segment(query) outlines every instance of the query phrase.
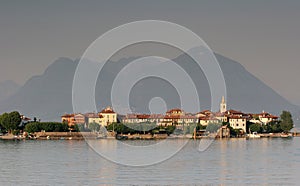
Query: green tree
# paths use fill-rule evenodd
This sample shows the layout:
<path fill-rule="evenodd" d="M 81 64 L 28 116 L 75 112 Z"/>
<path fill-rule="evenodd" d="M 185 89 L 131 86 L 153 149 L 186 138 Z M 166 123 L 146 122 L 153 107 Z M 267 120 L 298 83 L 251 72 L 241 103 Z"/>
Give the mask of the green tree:
<path fill-rule="evenodd" d="M 240 129 L 232 129 L 234 128 L 230 126 L 230 122 L 229 124 L 228 122 L 227 127 L 230 131 L 230 136 L 232 137 L 236 137 L 240 135 L 241 133 Z"/>
<path fill-rule="evenodd" d="M 20 112 L 14 111 L 10 113 L 5 113 L 1 115 L 1 119 L 0 120 L 1 126 L 9 132 L 12 132 L 10 131 L 14 130 L 18 129 L 18 127 L 21 121 L 21 117 L 19 113 Z"/>
<path fill-rule="evenodd" d="M 166 133 L 169 135 L 173 133 L 174 133 L 174 132 L 176 128 L 175 126 L 167 126 L 166 129 Z"/>
<path fill-rule="evenodd" d="M 84 126 L 84 124 L 75 124 L 74 129 L 76 132 L 85 132 L 86 130 Z"/>
<path fill-rule="evenodd" d="M 12 127 L 12 128 L 17 129 L 21 122 L 22 121 L 20 113 L 16 111 L 12 111 L 14 112 L 9 113 L 10 120 Z"/>
<path fill-rule="evenodd" d="M 280 128 L 283 130 L 281 131 L 288 132 L 293 128 L 293 121 L 291 113 L 287 111 L 282 111 L 282 114 L 280 116 Z"/>
<path fill-rule="evenodd" d="M 90 123 L 88 127 L 89 129 L 95 132 L 95 131 L 99 131 L 100 129 L 100 125 L 98 123 L 92 122 L 94 123 Z"/>
<path fill-rule="evenodd" d="M 29 133 L 32 133 L 41 131 L 39 125 L 35 122 L 31 122 L 33 123 L 29 123 L 25 126 L 24 130 Z"/>
<path fill-rule="evenodd" d="M 278 122 L 270 122 L 269 124 L 271 128 L 271 132 L 275 133 L 282 132 L 282 130 L 280 126 L 280 123 Z"/>
<path fill-rule="evenodd" d="M 260 124 L 256 123 L 255 124 L 251 124 L 249 127 L 251 132 L 261 132 L 262 130 L 262 128 Z"/>
<path fill-rule="evenodd" d="M 250 126 L 253 124 L 255 124 L 249 121 L 246 121 L 246 132 L 249 132 Z"/>
<path fill-rule="evenodd" d="M 222 127 L 222 123 L 209 123 L 206 128 L 206 131 L 211 133 L 215 133 L 216 132 Z"/>
<path fill-rule="evenodd" d="M 196 127 L 197 132 L 198 131 L 201 130 L 205 130 L 206 128 L 206 126 L 204 126 L 199 123 L 198 123 Z"/>
<path fill-rule="evenodd" d="M 64 123 L 52 122 L 31 122 L 26 125 L 24 130 L 30 133 L 39 132 L 43 130 L 47 132 L 65 132 L 69 131 L 68 126 L 68 125 Z"/>

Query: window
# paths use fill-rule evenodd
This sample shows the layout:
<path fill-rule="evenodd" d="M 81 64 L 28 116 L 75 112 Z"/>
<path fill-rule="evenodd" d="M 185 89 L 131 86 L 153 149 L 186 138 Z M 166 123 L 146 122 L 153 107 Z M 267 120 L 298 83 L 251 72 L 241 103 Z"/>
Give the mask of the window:
<path fill-rule="evenodd" d="M 236 126 L 239 126 L 239 124 L 236 124 Z"/>

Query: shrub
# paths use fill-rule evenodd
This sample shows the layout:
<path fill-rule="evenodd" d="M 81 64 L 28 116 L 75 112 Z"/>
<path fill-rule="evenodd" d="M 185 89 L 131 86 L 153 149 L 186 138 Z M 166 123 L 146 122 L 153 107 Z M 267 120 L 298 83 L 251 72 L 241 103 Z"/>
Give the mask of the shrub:
<path fill-rule="evenodd" d="M 38 132 L 42 131 L 43 129 L 46 132 L 65 132 L 69 131 L 68 126 L 68 125 L 64 123 L 52 122 L 31 122 L 33 123 L 29 123 L 26 125 L 24 130 L 29 133 Z"/>

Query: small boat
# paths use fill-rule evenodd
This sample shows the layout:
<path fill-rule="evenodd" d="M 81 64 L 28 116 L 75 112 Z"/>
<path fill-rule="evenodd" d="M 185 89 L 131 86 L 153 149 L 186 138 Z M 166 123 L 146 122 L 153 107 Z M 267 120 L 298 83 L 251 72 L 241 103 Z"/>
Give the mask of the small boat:
<path fill-rule="evenodd" d="M 248 135 L 249 138 L 260 138 L 260 136 L 257 132 L 253 132 L 253 133 Z"/>
<path fill-rule="evenodd" d="M 292 138 L 293 137 L 292 134 L 284 134 L 284 133 L 279 136 L 282 138 Z"/>
<path fill-rule="evenodd" d="M 104 139 L 108 136 L 104 135 L 100 135 L 100 134 L 96 136 L 96 139 Z"/>
<path fill-rule="evenodd" d="M 128 138 L 128 136 L 122 135 L 116 135 L 116 139 L 119 140 L 127 140 Z"/>

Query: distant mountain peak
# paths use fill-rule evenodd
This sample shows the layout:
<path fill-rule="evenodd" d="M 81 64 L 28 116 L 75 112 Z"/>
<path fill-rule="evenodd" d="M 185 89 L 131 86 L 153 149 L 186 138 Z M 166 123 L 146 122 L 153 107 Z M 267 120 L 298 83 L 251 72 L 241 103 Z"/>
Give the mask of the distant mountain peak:
<path fill-rule="evenodd" d="M 73 60 L 69 58 L 64 57 L 56 59 L 54 63 L 49 66 L 42 75 L 34 77 L 27 81 L 25 85 L 20 88 L 17 87 L 17 91 L 13 94 L 0 102 L 0 113 L 6 111 L 17 110 L 31 117 L 37 117 L 43 120 L 59 120 L 62 113 L 72 113 L 72 85 L 74 75 L 79 59 Z M 278 114 L 283 110 L 288 110 L 299 116 L 300 111 L 299 107 L 292 104 L 246 70 L 242 65 L 237 62 L 219 54 L 215 54 L 225 78 L 227 89 L 227 100 L 228 108 L 232 108 L 246 112 L 259 112 L 264 110 L 274 114 Z M 156 79 L 147 79 L 144 83 L 139 83 L 133 88 L 131 100 L 135 109 L 142 113 L 147 111 L 148 107 L 147 101 L 151 98 L 159 96 L 166 99 L 170 108 L 178 107 L 178 98 L 175 94 L 169 97 L 175 90 L 165 82 L 159 81 Z M 97 108 L 101 108 L 106 106 L 111 105 L 110 100 L 110 87 L 115 77 L 121 69 L 133 59 L 138 59 L 135 57 L 122 59 L 112 63 L 106 63 L 102 76 L 101 83 L 97 83 L 96 90 L 96 99 Z M 182 55 L 172 60 L 183 66 L 189 75 L 197 78 L 191 78 L 196 80 L 195 84 L 200 93 L 199 98 L 202 106 L 202 110 L 210 108 L 210 90 L 203 72 L 196 66 L 188 62 L 192 59 L 186 55 Z M 3 89 L 0 82 L 0 96 Z"/>
<path fill-rule="evenodd" d="M 21 86 L 12 80 L 6 80 L 2 82 L 0 82 L 0 101 L 2 101 L 6 99 L 16 93 Z"/>

